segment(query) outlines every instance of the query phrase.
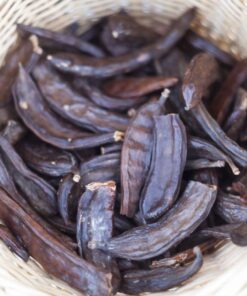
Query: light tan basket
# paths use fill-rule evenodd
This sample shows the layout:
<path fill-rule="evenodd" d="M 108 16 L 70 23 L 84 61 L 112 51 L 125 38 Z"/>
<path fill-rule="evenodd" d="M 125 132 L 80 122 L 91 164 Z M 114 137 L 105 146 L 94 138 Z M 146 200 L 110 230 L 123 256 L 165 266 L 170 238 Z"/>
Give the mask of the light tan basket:
<path fill-rule="evenodd" d="M 154 19 L 160 22 L 169 23 L 171 19 L 177 17 L 188 7 L 195 6 L 199 9 L 198 17 L 192 26 L 195 30 L 238 58 L 247 57 L 247 0 L 114 0 L 0 0 L 0 64 L 4 63 L 4 58 L 9 48 L 16 41 L 15 23 L 20 22 L 36 25 L 55 30 L 60 30 L 75 21 L 79 21 L 83 30 L 87 28 L 92 22 L 105 15 L 111 14 L 123 8 L 136 17 L 139 22 L 147 22 L 151 27 Z M 215 253 L 205 258 L 204 264 L 200 272 L 183 286 L 169 291 L 151 295 L 208 296 L 247 296 L 247 249 L 237 247 L 227 243 Z M 0 296 L 43 296 L 52 295 L 61 296 L 82 295 L 64 283 L 51 277 L 32 259 L 25 263 L 13 254 L 0 242 Z"/>

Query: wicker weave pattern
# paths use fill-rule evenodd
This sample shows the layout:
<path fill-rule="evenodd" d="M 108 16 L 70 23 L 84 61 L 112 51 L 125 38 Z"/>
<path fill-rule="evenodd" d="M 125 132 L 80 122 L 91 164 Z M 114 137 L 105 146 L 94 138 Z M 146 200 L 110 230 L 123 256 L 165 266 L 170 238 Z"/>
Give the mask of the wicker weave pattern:
<path fill-rule="evenodd" d="M 79 21 L 84 31 L 92 22 L 105 15 L 113 13 L 124 7 L 130 14 L 136 17 L 138 21 L 148 23 L 151 27 L 154 19 L 165 24 L 169 23 L 170 19 L 179 15 L 188 7 L 195 6 L 199 8 L 198 17 L 192 26 L 195 30 L 238 58 L 247 57 L 247 0 L 139 0 L 31 0 L 0 0 L 0 64 L 4 63 L 4 57 L 9 48 L 16 40 L 15 23 L 20 22 L 36 25 L 55 30 L 60 30 L 75 21 Z M 247 267 L 247 249 L 237 247 L 228 243 L 211 256 L 207 256 L 200 272 L 184 286 L 167 292 L 152 295 L 206 296 L 210 295 L 225 296 L 247 296 L 247 283 L 246 279 Z M 48 276 L 32 258 L 27 264 L 14 255 L 0 242 L 0 295 L 7 296 L 45 296 L 52 295 L 61 296 L 82 295 L 62 282 Z"/>

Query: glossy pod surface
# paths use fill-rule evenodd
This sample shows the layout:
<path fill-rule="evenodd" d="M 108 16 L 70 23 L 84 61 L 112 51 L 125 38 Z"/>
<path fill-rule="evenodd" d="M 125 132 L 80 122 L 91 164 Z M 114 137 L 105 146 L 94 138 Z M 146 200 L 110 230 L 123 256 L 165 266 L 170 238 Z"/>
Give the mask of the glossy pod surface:
<path fill-rule="evenodd" d="M 159 221 L 155 223 L 138 227 L 126 232 L 119 236 L 112 239 L 107 243 L 105 245 L 99 246 L 118 257 L 134 260 L 141 260 L 158 256 L 168 250 L 173 246 L 177 244 L 196 229 L 200 224 L 208 215 L 215 201 L 217 190 L 216 186 L 205 185 L 198 182 L 190 181 L 187 186 L 183 194 L 175 206 L 163 217 Z"/>

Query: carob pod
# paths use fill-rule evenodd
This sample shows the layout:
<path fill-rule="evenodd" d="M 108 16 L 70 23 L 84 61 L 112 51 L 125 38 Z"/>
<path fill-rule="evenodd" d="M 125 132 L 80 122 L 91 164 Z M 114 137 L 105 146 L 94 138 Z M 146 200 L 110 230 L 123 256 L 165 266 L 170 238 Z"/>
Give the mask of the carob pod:
<path fill-rule="evenodd" d="M 87 162 L 81 163 L 80 168 L 81 184 L 84 186 L 90 183 L 95 182 L 105 182 L 109 180 L 112 180 L 118 183 L 120 178 L 120 153 L 118 152 L 116 153 L 110 153 L 105 155 L 101 155 L 93 158 Z"/>
<path fill-rule="evenodd" d="M 208 238 L 227 239 L 231 239 L 231 241 L 235 244 L 239 246 L 247 246 L 247 224 L 245 223 L 236 223 L 232 224 L 228 224 L 207 228 L 203 229 L 198 232 L 198 233 L 194 234 L 195 237 L 200 238 Z"/>
<path fill-rule="evenodd" d="M 86 129 L 97 133 L 110 132 L 118 130 L 125 131 L 127 128 L 129 121 L 127 117 L 116 113 L 104 110 L 91 103 L 91 102 L 84 97 L 77 94 L 70 89 L 65 90 L 64 86 L 69 88 L 68 84 L 62 82 L 62 80 L 54 70 L 49 68 L 47 64 L 40 64 L 34 69 L 33 74 L 45 99 L 52 109 L 61 116 L 74 124 Z"/>
<path fill-rule="evenodd" d="M 50 218 L 48 218 L 49 223 L 50 223 L 56 227 L 57 229 L 63 233 L 73 236 L 76 234 L 76 223 L 69 221 L 65 224 L 64 220 L 58 216 Z M 134 227 L 135 225 L 132 221 L 125 217 L 115 212 L 113 221 L 114 223 L 114 234 L 115 232 L 120 233 L 126 231 Z"/>
<path fill-rule="evenodd" d="M 150 267 L 151 269 L 156 268 L 174 266 L 180 264 L 184 264 L 194 259 L 196 255 L 193 250 L 192 248 L 179 252 L 174 255 L 170 257 L 165 257 L 159 260 L 156 260 L 151 263 Z M 211 239 L 198 245 L 203 255 L 211 253 L 223 245 L 223 244 L 222 240 L 218 239 Z"/>
<path fill-rule="evenodd" d="M 45 47 L 53 49 L 62 50 L 75 50 L 75 49 L 79 51 L 96 57 L 101 58 L 105 56 L 104 52 L 98 47 L 71 34 L 61 33 L 62 32 L 57 32 L 42 28 L 29 25 L 19 24 L 18 23 L 17 28 L 22 35 L 26 36 L 33 35 L 37 36 L 40 42 L 41 47 Z"/>
<path fill-rule="evenodd" d="M 84 77 L 104 78 L 118 75 L 119 74 L 126 73 L 134 70 L 141 66 L 145 65 L 153 59 L 165 54 L 182 38 L 189 27 L 195 15 L 196 9 L 192 8 L 187 11 L 176 20 L 171 23 L 165 35 L 155 42 L 131 53 L 122 56 L 99 59 L 95 59 L 67 53 L 59 53 L 47 57 L 52 65 L 63 72 L 73 74 Z"/>
<path fill-rule="evenodd" d="M 239 166 L 243 167 L 247 167 L 247 150 L 241 147 L 234 141 L 228 137 L 219 125 L 213 118 L 209 113 L 202 102 L 195 107 L 186 112 L 191 113 L 196 120 L 199 125 L 204 132 L 206 136 L 210 138 L 213 142 L 239 165 Z"/>
<path fill-rule="evenodd" d="M 131 108 L 133 108 L 148 100 L 145 98 L 131 98 L 123 99 L 112 96 L 110 96 L 104 93 L 97 87 L 93 85 L 93 83 L 82 78 L 77 78 L 73 80 L 73 84 L 75 87 L 77 89 L 83 93 L 94 103 L 98 106 L 109 110 L 122 111 L 126 111 Z"/>
<path fill-rule="evenodd" d="M 209 53 L 214 56 L 221 62 L 229 66 L 233 66 L 236 62 L 235 58 L 228 53 L 219 48 L 208 40 L 200 36 L 196 33 L 190 30 L 189 29 L 185 36 L 185 40 L 195 48 Z"/>
<path fill-rule="evenodd" d="M 195 134 L 202 137 L 204 136 L 203 130 L 200 127 L 196 120 L 190 113 L 185 110 L 185 105 L 181 89 L 181 84 L 176 85 L 171 91 L 169 98 L 168 105 L 170 102 L 170 107 L 172 111 L 178 113 L 183 121 L 185 123 L 190 134 Z"/>
<path fill-rule="evenodd" d="M 4 129 L 10 120 L 15 120 L 17 119 L 17 115 L 15 111 L 14 105 L 12 101 L 12 98 L 10 98 L 10 102 L 8 102 L 5 106 L 1 107 L 0 108 L 0 129 Z"/>
<path fill-rule="evenodd" d="M 121 291 L 129 294 L 134 295 L 145 292 L 161 292 L 176 286 L 187 280 L 197 273 L 201 267 L 203 263 L 203 257 L 199 247 L 195 247 L 193 250 L 196 256 L 192 263 L 187 266 L 165 267 L 160 267 L 152 269 L 142 270 L 143 269 L 126 271 L 123 274 L 123 281 L 121 287 Z"/>
<path fill-rule="evenodd" d="M 58 278 L 65 281 L 71 286 L 91 296 L 96 296 L 100 295 L 104 296 L 108 296 L 112 294 L 111 279 L 111 275 L 98 267 L 96 267 L 82 259 L 70 251 L 51 235 L 40 225 L 33 219 L 0 188 L 0 217 L 13 233 L 18 236 L 31 256 L 41 264 L 45 271 Z"/>
<path fill-rule="evenodd" d="M 46 182 L 40 177 L 32 172 L 28 169 L 23 161 L 8 141 L 4 137 L 0 136 L 0 153 L 5 164 L 8 169 L 10 174 L 14 181 L 25 195 L 32 207 L 42 215 L 45 216 L 51 216 L 57 214 L 57 208 L 56 193 L 54 189 Z"/>
<path fill-rule="evenodd" d="M 44 100 L 38 90 L 28 73 L 21 67 L 20 67 L 18 76 L 15 84 L 13 88 L 13 92 L 15 101 L 15 107 L 19 115 L 27 127 L 39 138 L 45 142 L 62 149 L 68 149 L 68 150 L 88 148 L 99 146 L 108 143 L 113 143 L 122 140 L 123 134 L 120 132 L 101 134 L 96 135 L 82 130 L 65 121 L 54 113 L 48 106 L 48 105 Z"/>
<path fill-rule="evenodd" d="M 18 193 L 13 181 L 6 167 L 3 162 L 1 156 L 0 159 L 0 188 L 3 188 L 11 197 L 18 205 L 22 207 L 28 215 L 29 215 L 38 223 L 49 233 L 55 238 L 61 241 L 67 248 L 71 249 L 73 246 L 72 247 L 72 242 L 69 237 L 62 235 L 54 228 L 45 221 L 37 212 L 32 209 L 26 199 Z M 52 219 L 54 218 L 53 216 Z"/>
<path fill-rule="evenodd" d="M 77 165 L 77 161 L 74 155 L 67 151 L 62 150 L 40 141 L 41 140 L 30 138 L 26 138 L 19 143 L 18 144 L 17 149 L 23 159 L 29 167 L 41 174 L 50 176 L 54 177 L 58 177 L 63 176 L 71 172 L 75 171 Z"/>
<path fill-rule="evenodd" d="M 4 66 L 1 67 L 0 72 L 0 107 L 2 107 L 8 103 L 10 101 L 11 97 L 11 90 L 12 84 L 13 84 L 18 73 L 18 63 L 22 63 L 24 65 L 27 63 L 33 50 L 33 46 L 32 42 L 28 39 L 22 39 L 24 40 L 19 40 L 19 43 L 14 49 L 9 51 L 9 52 L 5 58 L 5 62 Z"/>
<path fill-rule="evenodd" d="M 164 116 L 155 116 L 154 119 L 153 142 L 153 147 L 151 161 L 143 188 L 142 190 L 139 208 L 141 213 L 145 220 L 157 219 L 172 207 L 177 198 L 180 189 L 181 181 L 187 157 L 187 139 L 185 127 L 177 114 L 169 114 Z"/>
<path fill-rule="evenodd" d="M 205 168 L 207 169 L 203 169 L 197 170 L 195 171 L 192 177 L 193 180 L 206 184 L 218 186 L 219 182 L 219 178 L 217 172 L 214 168 Z"/>
<path fill-rule="evenodd" d="M 109 252 L 115 256 L 132 260 L 143 260 L 155 257 L 165 252 L 180 242 L 194 231 L 208 216 L 216 198 L 217 188 L 215 185 L 208 185 L 193 181 L 190 181 L 187 186 L 184 192 L 175 205 L 168 213 L 155 223 L 138 227 L 124 233 L 119 236 L 113 238 L 106 243 L 98 246 L 100 248 Z"/>
<path fill-rule="evenodd" d="M 122 147 L 122 143 L 117 143 L 115 144 L 104 146 L 101 147 L 101 154 L 103 155 L 111 153 L 120 152 L 121 152 Z"/>
<path fill-rule="evenodd" d="M 76 223 L 72 222 L 69 221 L 66 225 L 63 220 L 60 216 L 54 216 L 56 217 L 49 218 L 47 219 L 50 224 L 56 228 L 59 232 L 59 233 L 63 233 L 73 238 L 74 240 L 76 233 Z M 75 244 L 75 248 L 77 251 L 78 247 L 77 244 L 73 239 L 73 243 Z"/>
<path fill-rule="evenodd" d="M 225 166 L 225 161 L 221 160 L 213 161 L 206 159 L 202 158 L 198 158 L 198 159 L 191 160 L 187 160 L 185 167 L 185 170 L 197 170 L 207 168 L 221 168 Z"/>
<path fill-rule="evenodd" d="M 239 196 L 227 193 L 220 191 L 217 196 L 217 201 L 215 207 L 215 212 L 225 221 L 230 224 L 237 223 L 247 222 L 247 200 L 244 199 Z"/>
<path fill-rule="evenodd" d="M 247 169 L 245 169 L 241 174 L 238 179 L 233 182 L 232 185 L 231 185 L 234 192 L 239 194 L 242 198 L 247 198 Z"/>
<path fill-rule="evenodd" d="M 225 81 L 222 83 L 220 88 L 216 95 L 213 99 L 210 106 L 210 110 L 213 116 L 217 122 L 221 125 L 226 118 L 227 115 L 230 109 L 232 101 L 233 101 L 235 93 L 236 93 L 239 87 L 247 78 L 247 57 L 236 64 L 228 75 Z"/>
<path fill-rule="evenodd" d="M 115 79 L 107 82 L 103 84 L 103 89 L 108 95 L 117 97 L 125 100 L 120 100 L 121 102 L 133 97 L 138 102 L 137 98 L 162 89 L 172 87 L 178 82 L 178 78 L 174 77 L 156 76 L 150 77 L 127 77 Z"/>
<path fill-rule="evenodd" d="M 177 48 L 173 48 L 168 54 L 163 57 L 160 58 L 155 60 L 154 63 L 155 69 L 157 74 L 160 75 L 168 77 L 177 77 L 181 82 L 182 80 L 185 72 L 188 66 L 188 62 L 187 59 L 182 51 Z"/>
<path fill-rule="evenodd" d="M 107 19 L 107 17 L 102 17 L 101 19 L 97 20 L 90 19 L 93 21 L 93 22 L 89 28 L 78 36 L 81 39 L 87 41 L 94 41 L 99 39 L 100 35 L 100 34 Z"/>
<path fill-rule="evenodd" d="M 212 84 L 216 82 L 219 78 L 219 66 L 215 58 L 211 55 L 207 53 L 200 53 L 193 57 L 185 73 L 183 81 L 182 90 L 185 103 L 185 109 L 188 110 L 196 106 L 202 99 L 208 95 L 209 89 Z"/>
<path fill-rule="evenodd" d="M 112 238 L 113 232 L 113 221 L 116 192 L 116 184 L 112 181 L 103 183 L 97 182 L 88 184 L 85 191 L 81 197 L 79 202 L 77 216 L 77 239 L 80 255 L 93 264 L 104 269 L 112 274 L 112 280 L 113 292 L 116 293 L 119 285 L 120 276 L 116 260 L 114 259 L 108 254 L 103 251 L 94 248 L 95 244 L 104 242 Z"/>
<path fill-rule="evenodd" d="M 229 117 L 227 119 L 224 125 L 224 130 L 228 136 L 232 139 L 236 141 L 238 140 L 242 129 L 244 126 L 245 122 L 247 118 L 247 91 L 242 88 L 239 88 L 236 97 L 234 104 L 233 110 Z"/>
<path fill-rule="evenodd" d="M 26 250 L 20 243 L 13 235 L 10 231 L 6 226 L 0 224 L 0 241 L 1 239 L 4 243 L 10 250 L 11 251 L 21 258 L 26 262 L 28 261 L 29 257 L 29 256 Z"/>
<path fill-rule="evenodd" d="M 77 173 L 70 173 L 62 179 L 61 179 L 58 190 L 57 194 L 58 202 L 58 207 L 59 213 L 63 220 L 66 226 L 67 225 L 72 221 L 76 221 L 76 216 L 79 199 L 83 191 L 82 187 L 80 183 L 80 175 Z"/>
<path fill-rule="evenodd" d="M 121 272 L 122 273 L 123 271 L 127 271 L 134 270 L 139 268 L 139 266 L 138 262 L 124 259 L 119 259 L 117 260 L 119 269 Z"/>
<path fill-rule="evenodd" d="M 10 144 L 14 145 L 18 142 L 26 135 L 27 131 L 26 127 L 18 121 L 14 120 L 9 120 L 7 123 L 7 124 L 2 132 L 2 136 L 6 138 Z"/>
<path fill-rule="evenodd" d="M 136 22 L 134 18 L 127 14 L 119 12 L 121 13 L 109 16 L 104 24 L 102 32 L 100 38 L 104 46 L 113 56 L 117 56 L 122 55 L 128 53 L 137 48 L 144 45 L 156 40 L 160 35 L 148 27 L 142 25 Z"/>
<path fill-rule="evenodd" d="M 198 159 L 196 158 L 201 157 L 214 161 L 223 161 L 227 163 L 231 169 L 233 173 L 233 174 L 238 175 L 240 174 L 240 170 L 238 168 L 234 163 L 230 157 L 212 144 L 206 140 L 196 137 L 192 136 L 188 138 L 188 158 L 191 159 Z"/>
<path fill-rule="evenodd" d="M 166 89 L 161 95 L 160 99 L 157 101 L 150 102 L 144 105 L 138 110 L 136 115 L 131 122 L 125 134 L 121 157 L 121 207 L 120 214 L 133 217 L 137 210 L 141 191 L 150 164 L 153 141 L 153 127 L 154 125 L 153 116 L 164 114 L 164 105 L 170 92 Z"/>

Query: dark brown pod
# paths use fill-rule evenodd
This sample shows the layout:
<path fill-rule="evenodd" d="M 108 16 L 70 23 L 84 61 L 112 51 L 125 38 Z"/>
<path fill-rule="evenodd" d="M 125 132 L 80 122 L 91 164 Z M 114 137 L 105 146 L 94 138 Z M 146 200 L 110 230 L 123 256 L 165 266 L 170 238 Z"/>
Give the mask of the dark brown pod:
<path fill-rule="evenodd" d="M 174 109 L 180 116 L 184 123 L 185 122 L 190 133 L 195 134 L 202 137 L 204 136 L 204 134 L 202 130 L 196 120 L 189 112 L 185 110 L 185 104 L 182 93 L 181 88 L 181 83 L 180 83 L 172 89 L 169 98 L 169 102 L 167 103 L 171 103 L 170 109 L 171 108 L 174 113 Z"/>
<path fill-rule="evenodd" d="M 191 136 L 188 140 L 188 158 L 191 159 L 196 159 L 200 157 L 202 157 L 209 160 L 216 161 L 223 161 L 227 163 L 235 175 L 239 175 L 240 171 L 236 166 L 230 157 L 209 142 L 203 139 L 196 137 Z"/>
<path fill-rule="evenodd" d="M 110 153 L 108 154 L 95 157 L 88 161 L 83 163 L 81 163 L 80 168 L 81 184 L 84 186 L 90 183 L 95 182 L 105 182 L 109 180 L 112 180 L 116 182 L 119 182 L 120 176 L 120 153 L 118 152 L 116 153 Z"/>
<path fill-rule="evenodd" d="M 164 77 L 156 76 L 154 77 L 129 77 L 116 79 L 106 82 L 103 87 L 104 90 L 108 95 L 118 97 L 123 99 L 127 99 L 131 97 L 140 97 L 148 94 L 152 92 L 160 90 L 174 86 L 179 80 L 175 77 Z M 135 99 L 137 102 L 139 101 Z"/>
<path fill-rule="evenodd" d="M 164 91 L 159 100 L 147 103 L 140 108 L 130 124 L 126 132 L 121 155 L 121 188 L 122 192 L 121 203 L 121 214 L 126 216 L 133 217 L 137 209 L 141 190 L 150 164 L 153 141 L 153 135 L 152 133 L 154 124 L 152 116 L 164 114 L 164 104 L 167 98 L 169 91 Z"/>
<path fill-rule="evenodd" d="M 194 180 L 205 184 L 218 186 L 219 180 L 219 178 L 216 169 L 212 168 L 208 168 L 204 169 L 196 170 L 192 176 L 193 181 Z"/>
<path fill-rule="evenodd" d="M 6 167 L 3 162 L 1 156 L 0 158 L 0 188 L 3 188 L 19 206 L 21 206 L 29 216 L 30 216 L 50 234 L 55 238 L 57 239 L 69 249 L 71 249 L 71 241 L 69 237 L 63 235 L 45 221 L 37 212 L 32 209 L 27 201 L 18 193 L 13 181 Z M 52 219 L 54 218 L 53 216 Z"/>
<path fill-rule="evenodd" d="M 219 79 L 219 67 L 217 62 L 215 58 L 211 55 L 207 53 L 200 53 L 195 56 L 191 61 L 185 73 L 183 81 L 182 90 L 185 103 L 185 109 L 188 110 L 196 106 L 203 98 L 207 96 L 210 86 L 214 83 Z"/>
<path fill-rule="evenodd" d="M 123 100 L 123 99 L 112 96 L 110 96 L 100 91 L 100 89 L 93 85 L 93 83 L 82 79 L 80 78 L 76 78 L 73 83 L 77 89 L 81 91 L 93 102 L 98 106 L 109 110 L 121 111 L 125 111 L 131 108 L 135 107 L 139 105 L 147 100 L 146 98 L 128 98 Z"/>
<path fill-rule="evenodd" d="M 110 132 L 118 130 L 122 131 L 126 130 L 129 122 L 128 118 L 122 115 L 101 109 L 82 96 L 76 93 L 72 89 L 65 90 L 64 87 L 69 87 L 68 83 L 63 83 L 62 79 L 58 75 L 54 70 L 49 68 L 47 64 L 40 64 L 34 69 L 33 74 L 45 99 L 54 111 L 64 118 L 81 127 L 94 132 Z"/>
<path fill-rule="evenodd" d="M 1 107 L 7 104 L 11 98 L 11 90 L 12 84 L 13 84 L 18 73 L 18 63 L 22 63 L 24 65 L 27 63 L 33 50 L 33 45 L 31 41 L 27 39 L 23 39 L 17 45 L 14 49 L 10 50 L 6 57 L 5 58 L 5 64 L 1 67 L 0 72 L 0 107 Z"/>
<path fill-rule="evenodd" d="M 185 167 L 185 170 L 198 170 L 208 168 L 221 168 L 225 166 L 225 162 L 222 160 L 212 161 L 207 159 L 201 158 L 197 158 L 199 159 L 187 160 Z"/>
<path fill-rule="evenodd" d="M 142 190 L 139 208 L 143 216 L 146 220 L 155 219 L 159 217 L 172 207 L 177 198 L 180 189 L 181 181 L 187 157 L 187 139 L 185 127 L 177 114 L 170 114 L 163 116 L 155 116 L 154 119 L 153 142 L 153 146 L 151 162 L 148 171 L 144 185 Z"/>
<path fill-rule="evenodd" d="M 21 156 L 28 166 L 41 174 L 50 176 L 54 177 L 58 177 L 63 176 L 75 170 L 77 166 L 77 161 L 75 157 L 72 153 L 65 151 L 59 149 L 49 145 L 36 139 L 35 140 L 31 138 L 26 138 L 18 144 L 17 148 Z"/>
<path fill-rule="evenodd" d="M 30 203 L 34 209 L 38 211 L 42 215 L 47 216 L 51 216 L 56 214 L 57 210 L 57 204 L 55 191 L 50 185 L 37 175 L 32 172 L 28 169 L 23 161 L 6 139 L 0 136 L 0 153 L 6 166 L 8 169 L 14 181 L 25 195 Z"/>
<path fill-rule="evenodd" d="M 188 63 L 187 59 L 182 51 L 176 48 L 173 48 L 168 54 L 163 57 L 160 58 L 155 60 L 154 63 L 155 69 L 158 75 L 160 75 L 168 77 L 175 77 L 181 80 L 183 79 Z"/>
<path fill-rule="evenodd" d="M 247 222 L 247 200 L 236 195 L 230 194 L 220 191 L 217 196 L 217 200 L 215 208 L 216 213 L 225 221 L 230 224 L 237 223 L 243 223 Z"/>
<path fill-rule="evenodd" d="M 98 247 L 108 251 L 115 256 L 132 260 L 142 260 L 155 257 L 165 252 L 191 234 L 208 216 L 216 198 L 217 191 L 217 187 L 213 185 L 207 185 L 194 181 L 190 181 L 187 186 L 184 192 L 174 207 L 165 215 L 155 223 L 137 227 L 109 240 L 106 244 L 99 245 Z"/>
<path fill-rule="evenodd" d="M 112 278 L 113 292 L 116 293 L 119 285 L 120 277 L 116 261 L 108 254 L 103 251 L 94 248 L 95 244 L 104 242 L 112 238 L 113 232 L 113 215 L 116 193 L 116 184 L 112 181 L 104 183 L 97 182 L 88 184 L 79 202 L 77 216 L 77 239 L 80 255 L 84 257 L 88 261 L 99 267 L 100 267 L 112 273 Z"/>
<path fill-rule="evenodd" d="M 117 143 L 115 144 L 109 145 L 101 147 L 101 154 L 103 155 L 111 153 L 121 152 L 122 147 L 122 143 Z"/>
<path fill-rule="evenodd" d="M 63 120 L 50 110 L 47 104 L 42 97 L 34 83 L 30 77 L 21 66 L 20 68 L 19 74 L 13 89 L 13 92 L 15 100 L 15 106 L 19 115 L 27 127 L 39 138 L 45 142 L 62 149 L 78 149 L 89 148 L 102 145 L 102 144 L 111 143 L 121 140 L 123 136 L 121 132 L 93 135 L 92 133 L 86 132 L 78 128 Z"/>
<path fill-rule="evenodd" d="M 239 194 L 242 198 L 247 198 L 247 170 L 245 169 L 238 178 L 239 179 L 232 183 L 232 188 L 234 192 Z"/>
<path fill-rule="evenodd" d="M 10 120 L 15 120 L 17 119 L 17 115 L 15 111 L 14 105 L 11 98 L 11 100 L 5 106 L 1 107 L 0 108 L 0 128 L 3 129 L 4 129 Z"/>
<path fill-rule="evenodd" d="M 214 44 L 209 41 L 209 40 L 204 38 L 200 36 L 196 33 L 190 30 L 186 33 L 185 37 L 186 41 L 194 47 L 199 50 L 207 52 L 214 56 L 221 62 L 227 65 L 231 66 L 235 64 L 236 63 L 236 59 L 228 53 L 219 48 Z"/>
<path fill-rule="evenodd" d="M 121 291 L 132 295 L 136 295 L 140 293 L 147 292 L 159 292 L 164 291 L 171 288 L 179 285 L 183 282 L 187 280 L 199 271 L 203 263 L 203 258 L 201 253 L 200 248 L 196 247 L 192 250 L 195 254 L 195 258 L 193 262 L 187 266 L 166 267 L 162 267 L 156 268 L 149 270 L 135 270 L 125 271 L 123 274 L 123 280 L 121 288 Z"/>
<path fill-rule="evenodd" d="M 149 268 L 156 268 L 174 266 L 180 264 L 184 264 L 191 261 L 192 260 L 196 257 L 196 254 L 194 253 L 192 248 L 176 253 L 174 256 L 170 257 L 165 257 L 159 260 L 158 260 L 153 261 Z M 198 245 L 203 255 L 209 254 L 212 253 L 223 245 L 223 244 L 222 240 L 218 239 L 210 239 Z"/>
<path fill-rule="evenodd" d="M 101 38 L 102 42 L 105 47 L 113 56 L 117 56 L 125 54 L 130 52 L 141 46 L 142 46 L 156 40 L 156 39 L 161 36 L 150 28 L 143 26 L 136 22 L 133 17 L 125 13 L 119 13 L 108 17 L 104 26 L 101 34 Z"/>
<path fill-rule="evenodd" d="M 189 27 L 195 15 L 196 10 L 193 8 L 188 10 L 172 23 L 166 32 L 166 34 L 157 41 L 131 53 L 122 56 L 100 59 L 95 59 L 67 53 L 58 53 L 48 57 L 48 59 L 53 66 L 66 73 L 72 73 L 76 75 L 84 77 L 105 78 L 132 71 L 143 65 L 145 65 L 153 59 L 166 53 L 181 39 Z"/>
<path fill-rule="evenodd" d="M 21 258 L 26 262 L 28 261 L 29 256 L 27 252 L 23 246 L 20 243 L 13 235 L 10 231 L 6 226 L 0 224 L 0 241 L 1 239 L 4 243 L 10 250 L 11 251 Z"/>
<path fill-rule="evenodd" d="M 60 216 L 54 216 L 56 217 L 48 218 L 48 222 L 60 232 L 58 233 L 62 233 L 74 238 L 75 238 L 76 232 L 76 223 L 68 221 L 70 222 L 66 224 L 65 224 L 63 220 Z M 73 240 L 74 247 L 77 251 L 78 247 L 77 243 Z"/>
<path fill-rule="evenodd" d="M 239 166 L 243 167 L 247 167 L 247 152 L 244 148 L 240 147 L 237 143 L 229 138 L 222 129 L 219 125 L 212 117 L 207 110 L 202 102 L 195 107 L 186 112 L 191 113 L 196 120 L 199 125 L 204 132 L 206 136 L 210 138 L 213 142 L 239 165 Z"/>
<path fill-rule="evenodd" d="M 110 276 L 101 269 L 92 265 L 79 257 L 70 251 L 51 235 L 41 226 L 34 220 L 1 189 L 0 192 L 0 217 L 15 235 L 19 237 L 23 244 L 27 249 L 28 253 L 43 266 L 44 270 L 54 276 L 66 282 L 71 286 L 91 296 L 99 296 L 97 295 L 107 296 L 111 295 L 112 291 Z"/>
<path fill-rule="evenodd" d="M 119 259 L 117 260 L 119 269 L 121 272 L 122 273 L 123 271 L 127 271 L 134 270 L 139 268 L 139 266 L 138 262 L 133 261 L 124 259 Z"/>
<path fill-rule="evenodd" d="M 37 36 L 40 42 L 41 47 L 45 47 L 58 50 L 75 50 L 75 49 L 79 51 L 96 57 L 101 58 L 105 56 L 103 51 L 99 48 L 94 45 L 82 40 L 74 35 L 65 33 L 57 32 L 42 28 L 29 25 L 22 24 L 18 24 L 17 29 L 25 36 L 33 35 Z"/>
<path fill-rule="evenodd" d="M 219 124 L 222 124 L 226 117 L 230 109 L 231 104 L 237 91 L 237 90 L 246 79 L 247 77 L 247 58 L 240 61 L 236 64 L 228 75 L 226 79 L 222 84 L 221 87 L 216 95 L 213 99 L 210 108 L 213 116 Z"/>
<path fill-rule="evenodd" d="M 208 238 L 227 239 L 231 239 L 232 242 L 237 245 L 242 246 L 247 246 L 247 224 L 245 223 L 235 223 L 233 224 L 226 224 L 224 225 L 207 228 L 201 230 L 197 233 L 194 236 L 198 238 Z"/>
<path fill-rule="evenodd" d="M 79 199 L 83 191 L 82 187 L 80 184 L 80 175 L 77 173 L 70 173 L 61 180 L 59 186 L 57 194 L 58 202 L 58 207 L 59 213 L 63 220 L 65 224 L 65 225 L 69 225 L 70 222 L 76 220 L 77 208 Z"/>
<path fill-rule="evenodd" d="M 247 92 L 243 88 L 239 88 L 237 92 L 236 98 L 235 100 L 233 109 L 230 115 L 227 119 L 224 125 L 224 130 L 228 136 L 232 139 L 236 141 L 238 140 L 242 129 L 244 126 L 245 122 L 247 118 Z"/>
<path fill-rule="evenodd" d="M 78 36 L 81 39 L 87 41 L 98 40 L 101 32 L 106 21 L 107 17 L 102 17 L 102 18 L 98 20 L 90 19 L 90 21 L 92 21 L 91 27 L 90 25 L 89 28 Z"/>
<path fill-rule="evenodd" d="M 2 133 L 2 136 L 6 138 L 10 144 L 14 145 L 18 142 L 24 137 L 27 132 L 27 130 L 24 125 L 19 122 L 15 120 L 9 120 Z"/>

